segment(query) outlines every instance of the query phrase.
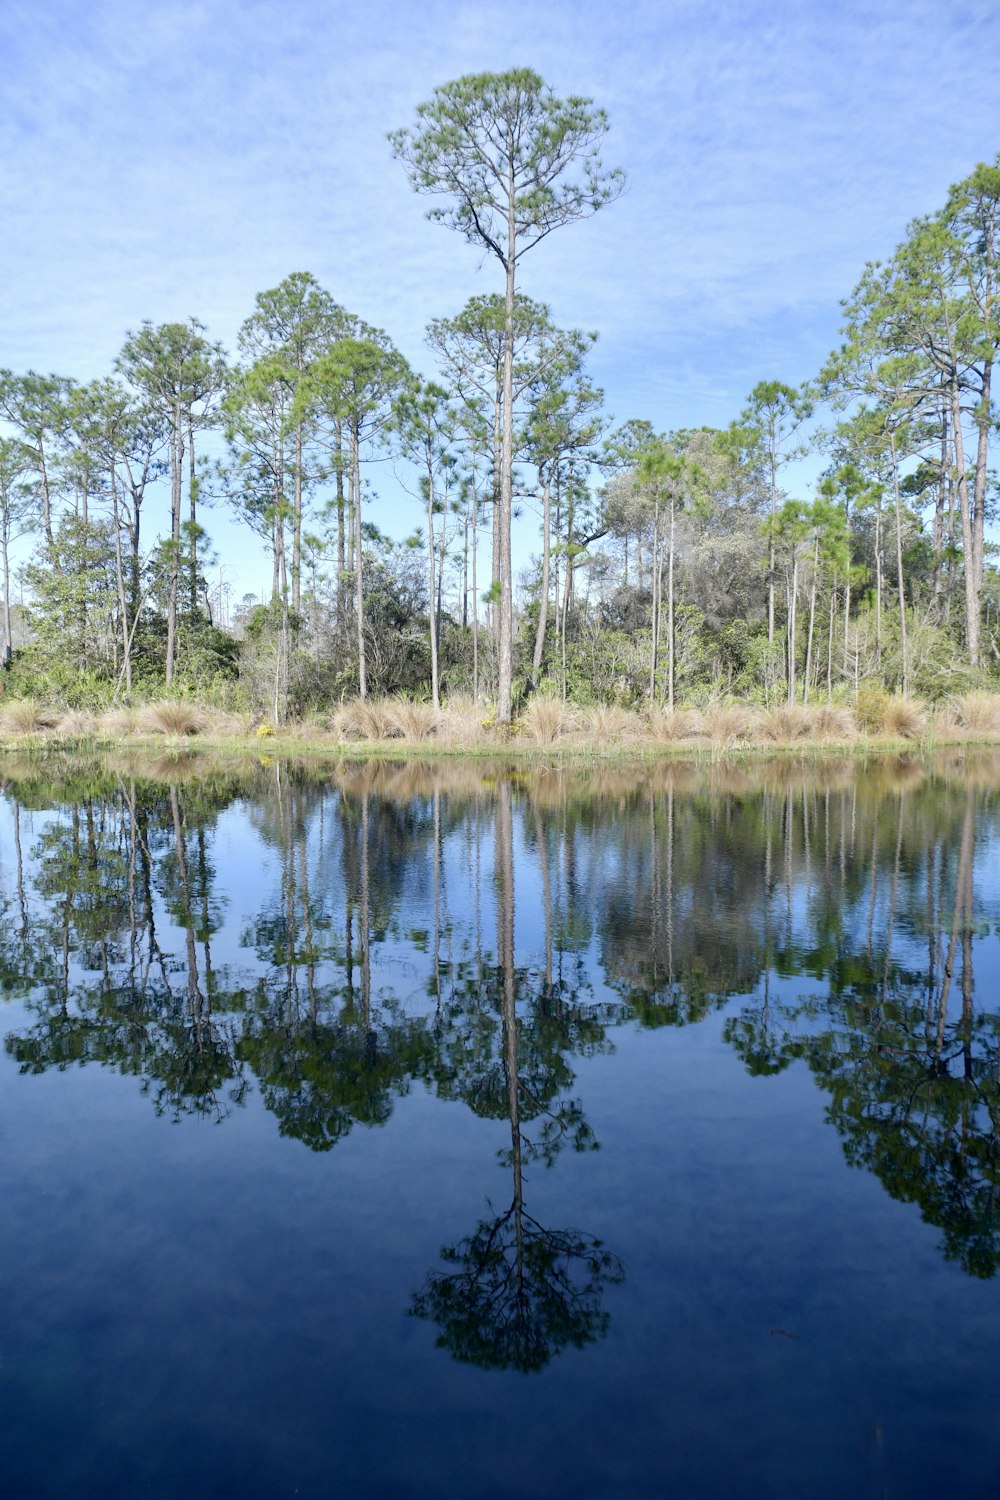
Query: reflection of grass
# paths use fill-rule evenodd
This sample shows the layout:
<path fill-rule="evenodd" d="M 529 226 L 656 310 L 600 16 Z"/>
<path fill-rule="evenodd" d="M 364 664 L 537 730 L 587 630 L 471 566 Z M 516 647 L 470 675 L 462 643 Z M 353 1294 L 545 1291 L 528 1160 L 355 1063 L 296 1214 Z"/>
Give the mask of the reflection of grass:
<path fill-rule="evenodd" d="M 264 725 L 186 700 L 110 709 L 98 714 L 52 708 L 31 700 L 9 701 L 0 708 L 0 749 L 29 743 L 41 750 L 67 745 L 90 750 L 195 739 L 208 750 L 238 757 L 253 752 L 265 733 L 270 755 L 326 759 L 330 762 L 385 755 L 388 741 L 393 756 L 514 756 L 520 760 L 656 762 L 661 759 L 705 755 L 735 759 L 763 754 L 863 753 L 921 746 L 1000 743 L 1000 694 L 966 693 L 932 710 L 920 703 L 868 687 L 854 709 L 842 704 L 774 706 L 768 709 L 748 703 L 718 702 L 702 708 L 632 710 L 617 706 L 579 707 L 543 695 L 532 698 L 509 730 L 497 725 L 488 705 L 459 697 L 435 711 L 430 704 L 396 699 L 348 701 L 326 715 L 283 726 Z"/>
<path fill-rule="evenodd" d="M 517 796 L 541 811 L 565 808 L 587 801 L 610 802 L 620 809 L 638 799 L 699 795 L 745 797 L 765 792 L 783 795 L 842 791 L 856 784 L 875 798 L 906 793 L 934 780 L 993 791 L 1000 789 L 1000 750 L 956 745 L 907 747 L 869 742 L 792 751 L 771 746 L 712 754 L 711 747 L 677 754 L 629 752 L 615 756 L 577 749 L 555 755 L 552 747 L 445 753 L 401 744 L 341 747 L 275 739 L 264 757 L 253 739 L 165 743 L 163 739 L 120 743 L 104 752 L 98 744 L 72 746 L 36 739 L 0 745 L 0 788 L 15 788 L 20 799 L 85 797 L 119 792 L 130 783 L 163 785 L 198 784 L 249 796 L 290 775 L 302 781 L 337 787 L 345 797 L 356 801 L 366 794 L 400 806 L 437 793 L 458 802 L 491 802 L 499 782 L 511 783 Z"/>

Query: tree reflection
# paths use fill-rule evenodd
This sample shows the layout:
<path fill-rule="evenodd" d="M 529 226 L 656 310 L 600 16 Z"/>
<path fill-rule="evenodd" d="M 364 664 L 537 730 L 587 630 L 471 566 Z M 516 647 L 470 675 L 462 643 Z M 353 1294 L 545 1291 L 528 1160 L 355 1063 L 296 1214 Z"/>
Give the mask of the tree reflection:
<path fill-rule="evenodd" d="M 977 797 L 971 788 L 964 795 L 957 841 L 946 837 L 931 845 L 922 864 L 923 899 L 914 880 L 907 900 L 903 863 L 906 808 L 899 798 L 892 859 L 873 863 L 859 943 L 841 942 L 828 971 L 830 994 L 785 1003 L 780 1009 L 781 1039 L 765 1038 L 764 1016 L 748 1008 L 728 1023 L 726 1035 L 753 1072 L 765 1050 L 775 1069 L 801 1058 L 829 1097 L 827 1117 L 841 1135 L 847 1161 L 874 1173 L 893 1197 L 918 1205 L 924 1218 L 942 1231 L 944 1254 L 972 1275 L 991 1278 L 1000 1267 L 1000 1016 L 975 1012 L 973 958 L 976 928 L 973 887 Z M 894 930 L 901 917 L 915 937 L 923 930 L 927 946 L 924 965 L 904 961 L 894 955 Z M 952 1005 L 957 981 L 959 1004 Z"/>
<path fill-rule="evenodd" d="M 519 1053 L 520 1028 L 516 1008 L 517 973 L 515 968 L 513 831 L 510 781 L 497 787 L 494 840 L 498 960 L 495 976 L 501 1023 L 499 1056 L 510 1128 L 509 1162 L 513 1195 L 507 1210 L 478 1224 L 468 1237 L 439 1251 L 447 1269 L 432 1271 L 410 1307 L 415 1316 L 434 1320 L 441 1330 L 437 1342 L 457 1359 L 486 1368 L 513 1368 L 523 1372 L 540 1370 L 566 1346 L 581 1347 L 606 1333 L 610 1316 L 603 1308 L 604 1287 L 623 1280 L 622 1262 L 595 1237 L 577 1229 L 548 1229 L 524 1209 L 524 1169 L 527 1160 L 540 1159 L 550 1166 L 561 1146 L 570 1141 L 578 1151 L 597 1146 L 578 1101 L 553 1101 L 550 1071 L 540 1066 L 543 1054 L 535 1048 L 533 1076 L 523 1081 Z M 546 991 L 549 987 L 551 915 L 548 879 L 543 882 L 546 941 Z M 522 1100 L 543 1124 L 533 1139 L 525 1135 L 522 1124 Z M 495 1085 L 500 1075 L 491 1068 L 489 1079 Z"/>
<path fill-rule="evenodd" d="M 0 871 L 0 987 L 29 1017 L 5 1038 L 6 1051 L 27 1074 L 91 1063 L 136 1078 L 161 1115 L 224 1120 L 255 1091 L 283 1136 L 326 1153 L 355 1128 L 382 1126 L 415 1085 L 503 1125 L 504 1208 L 444 1252 L 413 1309 L 440 1324 L 442 1342 L 463 1358 L 526 1369 L 603 1332 L 602 1289 L 621 1274 L 617 1261 L 582 1230 L 545 1230 L 524 1206 L 529 1172 L 596 1145 L 576 1080 L 580 1060 L 611 1049 L 617 1028 L 699 1025 L 721 1011 L 722 1034 L 752 1074 L 768 1076 L 801 1061 L 819 1085 L 848 1162 L 874 1174 L 892 1196 L 915 1204 L 942 1236 L 945 1254 L 975 1276 L 993 1276 L 1000 1265 L 1000 1002 L 974 978 L 1000 910 L 991 890 L 976 890 L 977 843 L 996 845 L 998 767 L 940 773 L 914 761 L 884 762 L 860 775 L 844 764 L 809 772 L 789 761 L 770 768 L 656 766 L 643 778 L 464 767 L 344 766 L 334 777 L 283 766 L 205 778 L 172 761 L 163 779 L 75 770 L 73 782 L 49 786 L 36 765 L 4 789 Z M 219 876 L 218 820 L 240 798 L 259 844 L 261 876 L 241 908 Z"/>

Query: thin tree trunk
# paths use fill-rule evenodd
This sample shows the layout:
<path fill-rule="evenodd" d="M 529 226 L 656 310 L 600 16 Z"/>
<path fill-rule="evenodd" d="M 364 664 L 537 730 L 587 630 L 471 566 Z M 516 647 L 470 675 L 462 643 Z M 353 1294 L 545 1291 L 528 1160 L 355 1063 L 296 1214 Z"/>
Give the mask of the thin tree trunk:
<path fill-rule="evenodd" d="M 294 434 L 293 485 L 293 521 L 291 587 L 291 608 L 296 617 L 299 613 L 301 605 L 302 515 L 302 501 L 303 481 L 302 477 L 303 447 L 302 424 L 297 421 Z"/>
<path fill-rule="evenodd" d="M 655 702 L 655 693 L 659 631 L 659 609 L 657 587 L 659 572 L 658 562 L 659 522 L 659 497 L 658 492 L 654 499 L 654 528 L 652 548 L 653 561 L 651 583 L 651 635 L 650 656 L 649 699 L 651 707 Z"/>
<path fill-rule="evenodd" d="M 775 632 L 775 540 L 774 531 L 776 508 L 776 465 L 772 438 L 772 448 L 770 460 L 769 515 L 770 520 L 768 556 L 768 643 L 769 647 L 773 645 Z"/>
<path fill-rule="evenodd" d="M 503 430 L 499 524 L 500 604 L 497 721 L 504 726 L 512 722 L 513 650 L 513 602 L 511 544 L 513 447 L 513 365 L 516 253 L 514 209 L 514 145 L 509 141 L 508 157 L 510 164 L 508 183 L 508 235 L 506 265 L 505 331 L 503 365 Z"/>
<path fill-rule="evenodd" d="M 479 686 L 479 633 L 477 569 L 478 545 L 477 525 L 478 521 L 478 500 L 473 489 L 472 510 L 472 537 L 471 580 L 473 609 L 472 620 L 473 662 L 473 699 L 478 702 Z"/>
<path fill-rule="evenodd" d="M 793 554 L 793 559 L 788 606 L 787 655 L 787 701 L 789 706 L 794 705 L 795 685 L 796 616 L 798 571 L 798 554 L 796 549 Z"/>
<path fill-rule="evenodd" d="M 832 700 L 832 672 L 834 628 L 836 601 L 836 586 L 831 587 L 829 614 L 828 646 L 827 661 L 827 692 L 828 702 Z"/>
<path fill-rule="evenodd" d="M 198 487 L 196 467 L 193 414 L 189 408 L 187 421 L 188 433 L 189 471 L 189 521 L 190 525 L 189 554 L 190 577 L 189 582 L 189 607 L 191 621 L 195 619 L 198 610 L 197 597 L 198 557 L 197 532 L 197 505 Z"/>
<path fill-rule="evenodd" d="M 883 581 L 883 521 L 880 495 L 876 515 L 875 545 L 876 587 L 876 659 L 878 671 L 881 675 L 882 659 L 882 603 Z"/>
<path fill-rule="evenodd" d="M 367 696 L 367 686 L 364 623 L 363 564 L 361 512 L 359 439 L 357 429 L 352 425 L 350 441 L 351 483 L 356 555 L 355 570 L 359 685 L 359 695 L 363 702 Z"/>
<path fill-rule="evenodd" d="M 173 414 L 173 425 L 171 449 L 171 539 L 168 566 L 167 632 L 165 670 L 165 685 L 169 688 L 173 683 L 176 646 L 177 607 L 179 572 L 181 495 L 184 444 L 181 407 L 175 403 Z"/>
<path fill-rule="evenodd" d="M 988 477 L 989 438 L 992 426 L 991 390 L 992 360 L 987 359 L 984 364 L 981 385 L 981 399 L 976 419 L 978 431 L 977 448 L 974 477 L 973 522 L 973 549 L 977 600 L 981 594 L 984 574 L 984 530 Z"/>
<path fill-rule="evenodd" d="M 956 377 L 951 381 L 950 394 L 952 406 L 952 433 L 955 455 L 955 483 L 957 488 L 962 527 L 964 564 L 967 650 L 972 667 L 979 666 L 980 608 L 980 595 L 977 572 L 975 527 L 970 505 L 961 417 L 960 394 Z"/>
<path fill-rule="evenodd" d="M 121 521 L 119 507 L 118 489 L 113 465 L 110 474 L 112 497 L 112 526 L 114 538 L 116 581 L 121 619 L 121 629 L 123 649 L 123 671 L 126 691 L 130 691 L 132 684 L 131 661 L 131 644 L 132 636 L 129 627 L 123 556 L 121 540 Z M 6 545 L 4 551 L 5 593 L 6 595 Z"/>
<path fill-rule="evenodd" d="M 543 548 L 541 577 L 539 591 L 539 610 L 533 660 L 533 684 L 537 686 L 540 676 L 544 651 L 549 602 L 551 541 L 551 474 L 545 478 L 543 489 Z"/>
<path fill-rule="evenodd" d="M 5 658 L 12 650 L 12 618 L 10 594 L 9 546 L 10 538 L 10 523 L 9 514 L 5 508 L 2 531 L 2 561 L 4 602 Z"/>
<path fill-rule="evenodd" d="M 675 539 L 675 522 L 676 500 L 672 491 L 670 503 L 669 547 L 668 556 L 668 707 L 672 711 L 674 707 L 675 691 L 675 610 L 674 567 Z"/>
<path fill-rule="evenodd" d="M 819 537 L 814 540 L 813 571 L 811 585 L 808 635 L 803 687 L 803 705 L 808 704 L 808 699 L 811 670 L 818 574 Z"/>
<path fill-rule="evenodd" d="M 904 696 L 908 696 L 910 684 L 904 579 L 902 540 L 902 520 L 897 453 L 895 436 L 893 432 L 890 436 L 893 474 L 895 517 L 896 527 L 896 550 L 900 619 L 902 667 L 902 691 Z"/>
<path fill-rule="evenodd" d="M 501 573 L 500 550 L 501 477 L 503 465 L 503 359 L 498 369 L 493 418 L 493 450 L 491 540 L 492 549 L 491 568 L 491 600 L 490 621 L 495 637 L 499 638 L 499 617 L 500 605 L 498 593 Z"/>
<path fill-rule="evenodd" d="M 346 614 L 344 597 L 344 580 L 347 569 L 347 543 L 345 527 L 345 502 L 343 460 L 343 431 L 341 421 L 335 423 L 336 467 L 337 553 L 337 623 L 342 625 Z"/>
<path fill-rule="evenodd" d="M 428 602 L 432 687 L 432 704 L 437 712 L 440 708 L 438 665 L 438 637 L 439 623 L 435 603 L 435 552 L 433 464 L 427 463 L 427 516 L 428 538 L 428 583 L 429 591 Z"/>

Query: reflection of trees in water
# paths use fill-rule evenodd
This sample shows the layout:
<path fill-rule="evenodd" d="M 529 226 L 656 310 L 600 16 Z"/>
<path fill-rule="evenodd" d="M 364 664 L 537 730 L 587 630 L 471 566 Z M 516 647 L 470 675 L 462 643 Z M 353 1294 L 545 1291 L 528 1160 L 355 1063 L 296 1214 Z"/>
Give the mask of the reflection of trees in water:
<path fill-rule="evenodd" d="M 117 797 L 82 798 L 46 825 L 33 852 L 38 873 L 33 894 L 42 907 L 34 923 L 35 951 L 42 959 L 21 976 L 40 1018 L 28 1034 L 8 1036 L 7 1048 L 25 1071 L 37 1072 L 92 1060 L 141 1077 L 159 1113 L 201 1113 L 219 1120 L 245 1088 L 233 1058 L 233 1027 L 217 1022 L 212 1009 L 211 935 L 220 921 L 205 835 L 206 796 L 190 797 L 190 809 L 198 820 L 193 834 L 177 788 L 151 790 L 121 781 Z M 155 891 L 184 935 L 183 957 L 162 948 Z M 18 836 L 18 886 L 24 879 Z"/>
<path fill-rule="evenodd" d="M 1000 1015 L 975 1011 L 973 955 L 976 930 L 973 877 L 977 814 L 975 792 L 964 792 L 949 825 L 923 830 L 931 839 L 921 859 L 915 861 L 905 801 L 897 799 L 891 858 L 879 861 L 874 850 L 867 897 L 853 933 L 842 932 L 818 971 L 829 980 L 829 993 L 784 1002 L 770 1010 L 748 1006 L 727 1024 L 726 1035 L 752 1071 L 776 1071 L 802 1058 L 829 1097 L 827 1117 L 842 1136 L 847 1161 L 873 1172 L 894 1197 L 917 1204 L 926 1220 L 943 1231 L 944 1253 L 974 1275 L 992 1276 L 1000 1266 Z M 893 949 L 899 926 L 912 938 L 905 961 Z M 797 971 L 786 954 L 786 973 L 818 972 L 814 954 Z M 917 939 L 926 943 L 924 961 L 918 961 Z"/>
<path fill-rule="evenodd" d="M 541 1369 L 565 1346 L 581 1347 L 606 1333 L 610 1315 L 603 1309 L 603 1289 L 623 1278 L 622 1263 L 593 1236 L 577 1229 L 546 1229 L 524 1207 L 524 1169 L 527 1160 L 542 1159 L 549 1166 L 567 1141 L 579 1151 L 597 1146 L 578 1101 L 556 1097 L 566 1077 L 544 1045 L 553 1031 L 518 1021 L 516 1002 L 518 978 L 515 960 L 515 891 L 511 789 L 508 781 L 497 788 L 494 845 L 497 922 L 497 964 L 480 990 L 498 1002 L 500 1024 L 497 1050 L 480 1051 L 483 1079 L 467 1069 L 464 1080 L 473 1101 L 492 1115 L 503 1091 L 510 1128 L 511 1203 L 503 1213 L 482 1221 L 468 1237 L 439 1251 L 447 1269 L 432 1271 L 411 1305 L 415 1315 L 436 1321 L 441 1331 L 437 1343 L 459 1360 L 490 1368 Z M 543 878 L 546 942 L 546 974 L 542 993 L 551 987 L 551 931 L 550 884 Z M 522 1041 L 529 1036 L 535 1044 L 524 1049 L 533 1065 L 527 1077 L 522 1074 Z M 542 1123 L 535 1137 L 525 1135 L 523 1112 Z"/>
<path fill-rule="evenodd" d="M 328 878 L 316 896 L 312 872 L 317 853 L 309 848 L 309 821 L 299 788 L 293 780 L 284 785 L 278 774 L 264 827 L 281 858 L 279 901 L 254 919 L 245 938 L 271 968 L 255 989 L 253 1007 L 237 1050 L 257 1076 L 264 1105 L 276 1116 L 281 1133 L 300 1140 L 314 1150 L 329 1150 L 357 1124 L 372 1126 L 388 1121 L 396 1098 L 406 1093 L 424 1050 L 424 1022 L 406 1015 L 392 995 L 372 995 L 372 948 L 394 920 L 410 842 L 424 842 L 426 818 L 377 803 L 364 791 L 359 799 L 339 798 L 329 827 L 325 802 L 319 803 L 319 858 L 326 860 L 325 842 L 332 833 L 340 855 L 336 882 Z M 334 905 L 343 911 L 341 926 Z"/>
<path fill-rule="evenodd" d="M 597 791 L 568 775 L 510 776 L 412 767 L 347 767 L 332 786 L 279 766 L 256 776 L 250 815 L 275 867 L 243 923 L 246 970 L 217 965 L 215 946 L 227 905 L 213 861 L 215 820 L 241 790 L 239 781 L 150 783 L 113 777 L 60 799 L 36 781 L 24 803 L 12 796 L 1 886 L 0 984 L 34 1011 L 32 1025 L 6 1042 L 26 1072 L 92 1061 L 138 1077 L 160 1111 L 222 1119 L 254 1082 L 282 1133 L 325 1151 L 358 1124 L 382 1124 L 415 1081 L 511 1128 L 501 1159 L 512 1175 L 511 1206 L 454 1246 L 421 1295 L 421 1311 L 455 1319 L 477 1294 L 469 1276 L 497 1289 L 508 1265 L 520 1296 L 547 1263 L 542 1232 L 523 1207 L 525 1171 L 594 1142 L 574 1080 L 575 1060 L 609 1048 L 613 1027 L 631 1020 L 646 1026 L 691 1024 L 737 999 L 724 1034 L 752 1072 L 768 1074 L 803 1059 L 824 1091 L 847 1154 L 942 1230 L 946 1253 L 979 1275 L 996 1270 L 1000 1006 L 976 1001 L 973 968 L 985 911 L 972 883 L 977 836 L 996 833 L 995 776 L 963 782 L 901 767 L 858 778 L 843 769 L 811 778 L 790 765 L 750 783 L 750 772 L 708 772 L 708 787 L 681 767 L 655 768 L 644 782 L 606 774 Z M 558 1279 L 573 1261 L 582 1289 L 614 1269 L 587 1235 L 557 1231 L 546 1275 Z M 514 939 L 514 877 L 521 911 L 538 919 L 538 953 L 518 951 Z M 38 828 L 28 826 L 27 803 L 55 809 Z M 551 1331 L 560 1319 L 543 1298 L 536 1316 Z M 414 976 L 401 1000 L 394 974 Z M 483 938 L 496 906 L 496 944 Z"/>

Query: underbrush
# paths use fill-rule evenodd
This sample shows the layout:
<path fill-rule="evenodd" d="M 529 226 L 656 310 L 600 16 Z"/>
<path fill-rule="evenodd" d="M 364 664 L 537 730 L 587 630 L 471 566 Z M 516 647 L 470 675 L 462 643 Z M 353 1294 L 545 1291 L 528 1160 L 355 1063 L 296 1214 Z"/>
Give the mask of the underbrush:
<path fill-rule="evenodd" d="M 56 707 L 29 696 L 0 702 L 0 738 L 125 740 L 133 737 L 282 740 L 342 746 L 384 744 L 421 746 L 455 752 L 520 747 L 542 750 L 554 747 L 585 753 L 681 751 L 701 747 L 717 750 L 861 743 L 873 740 L 955 742 L 1000 739 L 1000 695 L 974 689 L 931 707 L 915 699 L 889 693 L 879 687 L 865 686 L 852 708 L 840 702 L 766 707 L 744 701 L 714 701 L 700 708 L 648 706 L 642 709 L 614 705 L 578 706 L 544 694 L 533 696 L 511 726 L 498 725 L 492 707 L 467 695 L 454 695 L 436 711 L 430 703 L 399 697 L 346 700 L 333 708 L 282 725 L 183 697 L 96 710 Z"/>

